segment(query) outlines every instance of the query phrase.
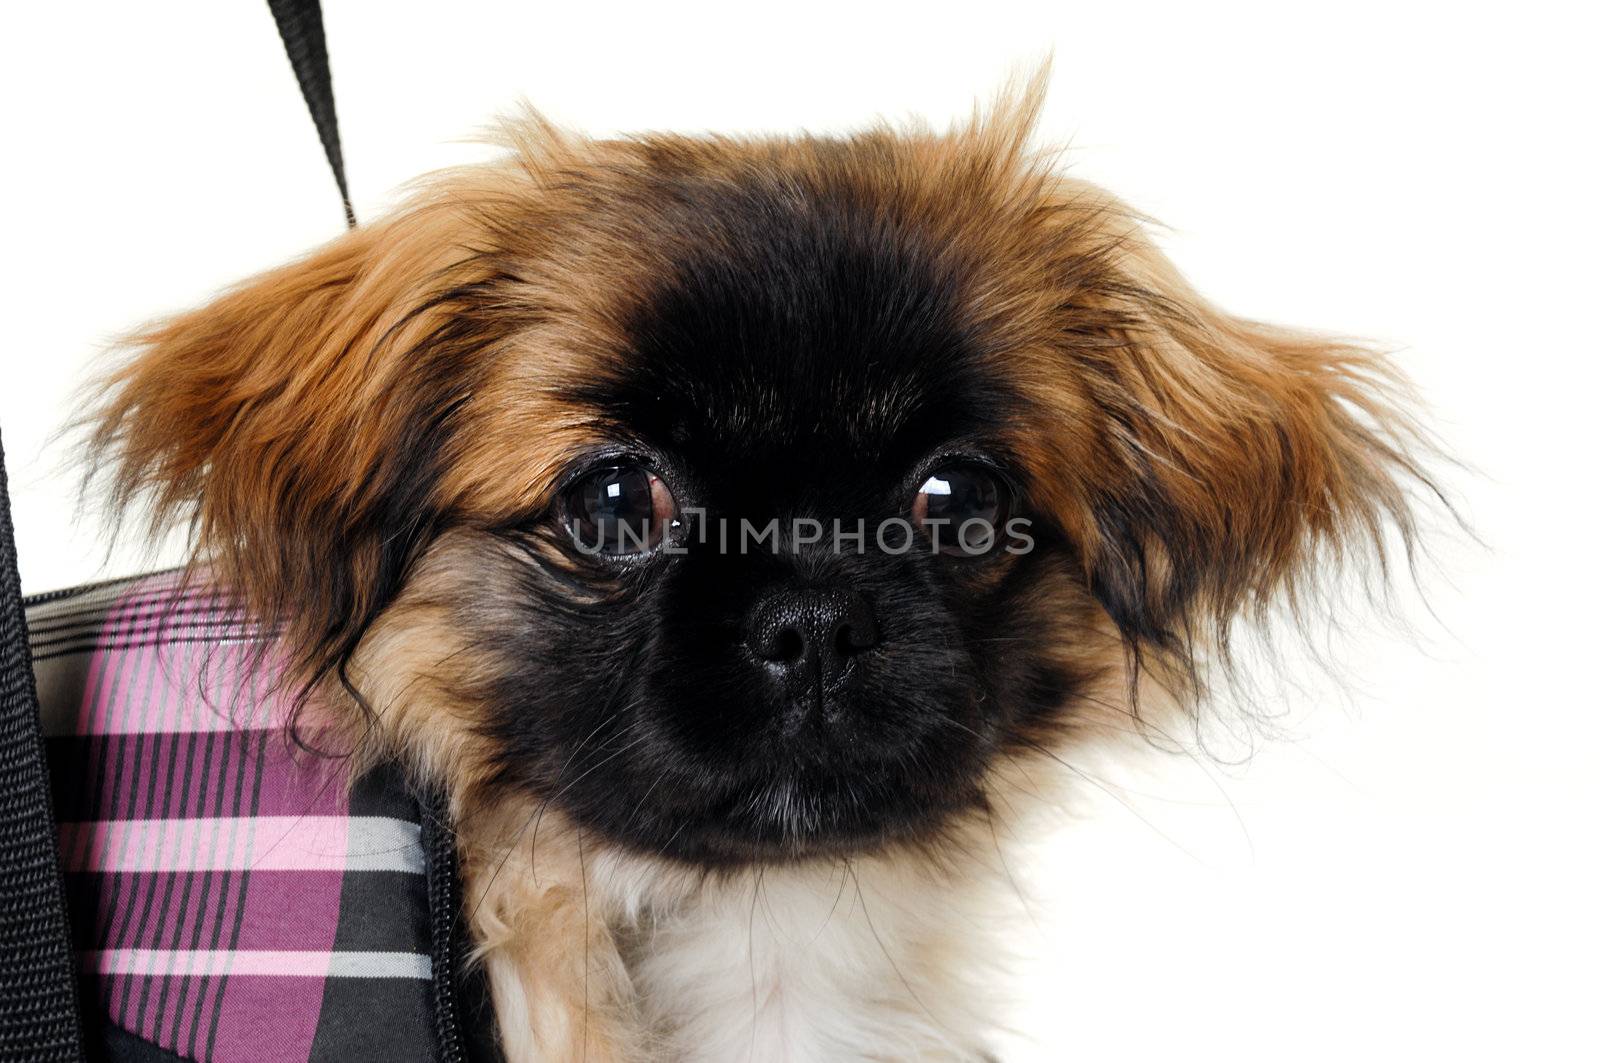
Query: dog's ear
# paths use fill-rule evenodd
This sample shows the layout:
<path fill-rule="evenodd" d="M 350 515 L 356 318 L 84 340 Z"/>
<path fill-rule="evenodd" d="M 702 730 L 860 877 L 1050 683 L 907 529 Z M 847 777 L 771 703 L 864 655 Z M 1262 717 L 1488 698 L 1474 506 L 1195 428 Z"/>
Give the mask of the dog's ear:
<path fill-rule="evenodd" d="M 115 505 L 146 504 L 155 527 L 189 524 L 196 562 L 265 622 L 279 628 L 297 679 L 308 685 L 339 669 L 368 626 L 399 589 L 408 567 L 448 514 L 451 502 L 440 486 L 459 412 L 473 386 L 478 354 L 501 339 L 494 316 L 479 312 L 483 285 L 461 213 L 442 202 L 415 207 L 378 226 L 351 232 L 303 260 L 255 278 L 197 309 L 155 324 L 132 338 L 132 357 L 107 377 L 89 425 L 94 468 L 106 471 Z"/>
<path fill-rule="evenodd" d="M 1072 280 L 1052 306 L 1058 347 L 1070 363 L 1047 390 L 1067 428 L 1052 462 L 1065 485 L 1056 509 L 1081 548 L 1088 582 L 1131 648 L 1160 650 L 1192 673 L 1196 644 L 1224 647 L 1234 618 L 1303 592 L 1320 572 L 1356 552 L 1373 552 L 1382 565 L 1386 542 L 1411 550 L 1416 492 L 1438 496 L 1425 466 L 1430 444 L 1407 412 L 1407 386 L 1382 355 L 1363 346 L 1241 320 L 1215 308 L 1192 290 L 1122 205 L 1076 182 L 1052 212 L 1059 266 Z"/>

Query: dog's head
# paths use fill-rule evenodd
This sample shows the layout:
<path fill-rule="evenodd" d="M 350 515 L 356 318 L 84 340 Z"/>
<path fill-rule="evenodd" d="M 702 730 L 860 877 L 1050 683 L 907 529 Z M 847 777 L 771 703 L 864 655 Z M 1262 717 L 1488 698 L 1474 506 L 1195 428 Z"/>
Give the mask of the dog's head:
<path fill-rule="evenodd" d="M 160 518 L 190 516 L 207 569 L 280 629 L 293 680 L 325 699 L 357 695 L 385 734 L 425 765 L 483 790 L 529 794 L 620 845 L 709 866 L 784 859 L 927 840 L 989 799 L 989 781 L 1006 759 L 1055 745 L 1131 684 L 1130 663 L 1184 683 L 1198 647 L 1218 647 L 1231 621 L 1292 587 L 1314 562 L 1407 522 L 1405 426 L 1384 395 L 1385 367 L 1367 351 L 1231 318 L 1196 297 L 1119 203 L 1028 150 L 1033 96 L 949 134 L 881 129 L 843 138 L 581 140 L 530 117 L 510 125 L 505 162 L 441 175 L 392 215 L 141 335 L 138 355 L 111 380 L 96 442 L 115 463 L 119 499 L 149 495 Z"/>

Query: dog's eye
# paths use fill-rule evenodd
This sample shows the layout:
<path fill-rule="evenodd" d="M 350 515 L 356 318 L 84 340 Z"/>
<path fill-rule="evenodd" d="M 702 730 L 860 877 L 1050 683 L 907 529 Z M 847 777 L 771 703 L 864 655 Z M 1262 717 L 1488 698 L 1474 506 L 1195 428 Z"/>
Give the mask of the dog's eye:
<path fill-rule="evenodd" d="M 972 555 L 987 553 L 996 543 L 1008 509 L 1008 494 L 1003 484 L 992 473 L 973 465 L 953 465 L 936 470 L 920 487 L 912 507 L 912 521 L 926 531 L 941 553 Z"/>
<path fill-rule="evenodd" d="M 678 520 L 678 506 L 670 491 L 659 476 L 640 466 L 620 466 L 591 473 L 568 490 L 564 498 L 564 520 L 579 549 L 585 553 L 618 556 L 642 554 L 658 546 Z"/>

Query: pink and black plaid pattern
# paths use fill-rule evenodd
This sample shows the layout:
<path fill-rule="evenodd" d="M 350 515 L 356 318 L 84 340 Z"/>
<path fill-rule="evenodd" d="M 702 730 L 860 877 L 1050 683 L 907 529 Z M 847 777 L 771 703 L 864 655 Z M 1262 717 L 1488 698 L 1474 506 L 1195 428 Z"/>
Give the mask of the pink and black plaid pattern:
<path fill-rule="evenodd" d="M 342 760 L 310 755 L 289 743 L 281 726 L 288 707 L 257 663 L 258 636 L 238 613 L 208 593 L 182 592 L 173 577 L 152 577 L 33 600 L 28 612 L 69 901 L 88 1010 L 97 1005 L 106 1022 L 184 1058 L 212 1061 L 288 1061 L 434 1058 L 435 1046 L 428 893 L 419 808 L 396 778 L 381 773 L 350 786 Z"/>

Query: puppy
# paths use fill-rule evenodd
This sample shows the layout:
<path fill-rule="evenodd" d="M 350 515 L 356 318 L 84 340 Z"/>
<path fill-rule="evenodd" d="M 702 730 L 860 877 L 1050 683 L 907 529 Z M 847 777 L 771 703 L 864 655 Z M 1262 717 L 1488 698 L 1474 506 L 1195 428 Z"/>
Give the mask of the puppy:
<path fill-rule="evenodd" d="M 1420 442 L 1389 366 L 1367 349 L 1231 317 L 1199 298 L 1156 249 L 1128 209 L 1030 147 L 1038 84 L 949 132 L 880 128 L 845 137 L 577 137 L 530 113 L 504 125 L 504 159 L 429 177 L 394 213 L 140 334 L 95 414 L 93 445 L 116 502 L 192 528 L 195 576 L 231 590 L 278 633 L 273 652 L 302 709 L 286 726 L 334 727 L 358 758 L 395 757 L 448 791 L 459 837 L 468 915 L 510 1060 L 981 1059 L 1003 1001 L 994 990 L 992 921 L 1007 890 L 1003 849 L 1070 778 L 1057 759 L 1074 745 L 1192 707 L 1227 654 L 1229 627 L 1303 595 L 1339 557 L 1411 539 Z"/>

